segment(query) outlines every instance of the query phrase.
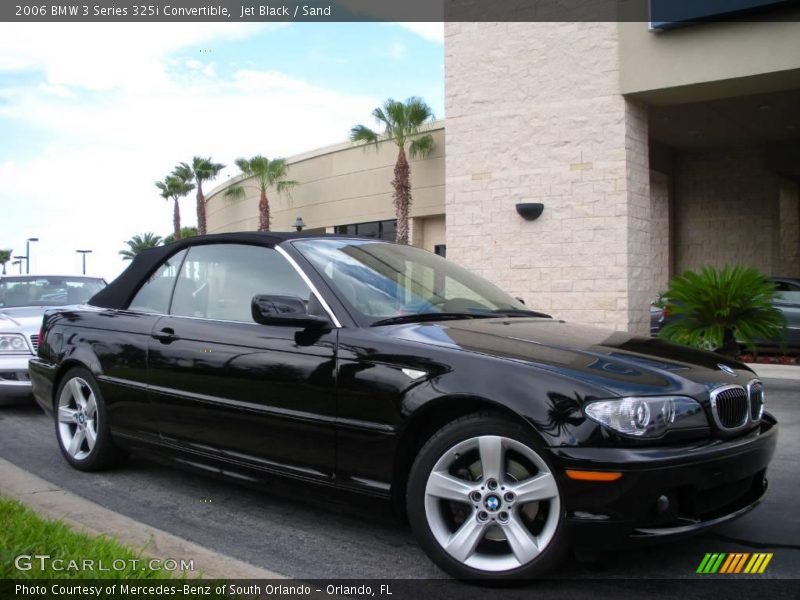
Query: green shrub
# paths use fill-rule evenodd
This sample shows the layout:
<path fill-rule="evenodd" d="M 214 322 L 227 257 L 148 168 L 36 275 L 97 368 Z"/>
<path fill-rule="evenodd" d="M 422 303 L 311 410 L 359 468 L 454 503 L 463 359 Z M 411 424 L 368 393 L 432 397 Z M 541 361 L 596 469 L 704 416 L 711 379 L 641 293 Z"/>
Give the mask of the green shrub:
<path fill-rule="evenodd" d="M 785 319 L 773 303 L 776 297 L 775 285 L 756 269 L 739 266 L 727 266 L 721 270 L 711 267 L 703 267 L 699 273 L 689 271 L 671 281 L 666 293 L 669 314 L 674 317 L 658 334 L 669 340 L 700 348 L 713 350 L 731 356 L 739 355 L 739 341 L 755 351 L 755 340 L 777 340 L 781 338 L 785 325 Z"/>

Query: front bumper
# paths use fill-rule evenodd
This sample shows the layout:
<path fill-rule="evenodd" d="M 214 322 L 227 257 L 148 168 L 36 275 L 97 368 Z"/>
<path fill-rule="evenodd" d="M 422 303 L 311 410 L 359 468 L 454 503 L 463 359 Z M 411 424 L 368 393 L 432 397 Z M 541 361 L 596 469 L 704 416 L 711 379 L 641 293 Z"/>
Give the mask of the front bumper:
<path fill-rule="evenodd" d="M 21 398 L 30 397 L 32 393 L 31 384 L 28 372 L 28 365 L 31 355 L 6 355 L 0 357 L 0 399 L 11 398 Z"/>
<path fill-rule="evenodd" d="M 710 440 L 700 443 L 664 448 L 551 448 L 554 459 L 562 469 L 590 470 L 622 472 L 622 478 L 612 482 L 576 481 L 563 476 L 560 481 L 567 511 L 567 523 L 575 544 L 596 548 L 611 547 L 636 539 L 675 538 L 715 526 L 743 515 L 758 504 L 767 491 L 766 469 L 776 449 L 778 426 L 774 418 L 766 412 L 758 429 L 737 438 L 728 440 Z"/>

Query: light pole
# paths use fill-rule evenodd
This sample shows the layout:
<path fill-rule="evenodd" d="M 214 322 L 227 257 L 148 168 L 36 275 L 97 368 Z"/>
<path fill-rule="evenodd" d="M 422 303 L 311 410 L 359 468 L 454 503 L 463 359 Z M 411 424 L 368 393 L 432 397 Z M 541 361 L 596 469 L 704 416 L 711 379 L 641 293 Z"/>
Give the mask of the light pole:
<path fill-rule="evenodd" d="M 12 258 L 16 260 L 11 265 L 15 264 L 19 266 L 19 274 L 22 274 L 22 265 L 23 259 L 24 259 L 28 258 L 25 256 L 20 256 L 15 256 Z"/>
<path fill-rule="evenodd" d="M 37 242 L 40 240 L 37 238 L 28 238 L 26 241 L 26 274 L 29 274 L 30 260 L 30 242 Z"/>
<path fill-rule="evenodd" d="M 82 274 L 85 275 L 86 273 L 86 256 L 88 253 L 92 253 L 92 250 L 76 250 L 76 253 L 80 253 L 82 256 Z"/>

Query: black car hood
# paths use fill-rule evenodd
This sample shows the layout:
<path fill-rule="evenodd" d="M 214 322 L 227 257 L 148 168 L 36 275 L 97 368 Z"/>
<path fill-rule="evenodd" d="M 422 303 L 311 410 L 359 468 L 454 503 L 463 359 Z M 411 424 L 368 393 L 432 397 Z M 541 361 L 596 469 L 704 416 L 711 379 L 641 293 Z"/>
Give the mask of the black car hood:
<path fill-rule="evenodd" d="M 636 336 L 629 333 L 567 323 L 553 319 L 525 318 L 492 318 L 398 325 L 385 328 L 387 334 L 399 339 L 447 347 L 524 362 L 546 370 L 552 370 L 603 388 L 614 394 L 634 394 L 694 393 L 725 383 L 746 383 L 755 375 L 741 363 L 716 354 L 673 344 L 654 338 Z"/>

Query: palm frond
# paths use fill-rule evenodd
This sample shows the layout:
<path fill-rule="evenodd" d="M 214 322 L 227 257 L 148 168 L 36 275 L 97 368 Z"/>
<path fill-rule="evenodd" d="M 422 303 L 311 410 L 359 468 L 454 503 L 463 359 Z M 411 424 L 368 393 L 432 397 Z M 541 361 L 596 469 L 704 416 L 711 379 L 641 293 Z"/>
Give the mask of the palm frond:
<path fill-rule="evenodd" d="M 251 175 L 252 173 L 249 160 L 244 158 L 237 158 L 234 162 L 243 174 L 247 175 Z"/>
<path fill-rule="evenodd" d="M 300 185 L 299 181 L 291 180 L 281 180 L 276 183 L 276 191 L 279 193 L 285 193 L 291 197 L 290 191 L 291 189 Z"/>
<path fill-rule="evenodd" d="M 223 196 L 233 199 L 240 199 L 246 196 L 246 192 L 242 186 L 232 186 L 224 191 Z"/>
<path fill-rule="evenodd" d="M 171 175 L 185 182 L 188 182 L 194 180 L 194 173 L 191 167 L 186 163 L 179 163 L 172 171 Z"/>
<path fill-rule="evenodd" d="M 433 118 L 432 108 L 419 97 L 411 97 L 406 100 L 405 107 L 407 122 L 407 126 L 411 129 L 417 129 L 423 124 Z"/>
<path fill-rule="evenodd" d="M 351 129 L 349 136 L 350 141 L 357 142 L 373 143 L 377 145 L 379 138 L 377 132 L 363 125 L 359 124 Z"/>
<path fill-rule="evenodd" d="M 162 241 L 161 237 L 151 232 L 135 235 L 124 243 L 129 247 L 117 253 L 123 257 L 123 260 L 132 260 L 137 254 L 143 250 L 161 245 Z"/>
<path fill-rule="evenodd" d="M 670 313 L 676 317 L 659 332 L 660 336 L 673 341 L 707 349 L 719 349 L 724 344 L 726 332 L 755 351 L 756 340 L 776 340 L 781 338 L 785 322 L 783 315 L 774 305 L 777 293 L 774 285 L 756 269 L 739 266 L 721 268 L 704 267 L 698 272 L 687 272 L 671 281 L 666 295 Z"/>
<path fill-rule="evenodd" d="M 413 158 L 419 156 L 424 158 L 429 155 L 433 148 L 434 144 L 433 138 L 429 133 L 413 140 L 410 145 L 410 154 Z"/>

